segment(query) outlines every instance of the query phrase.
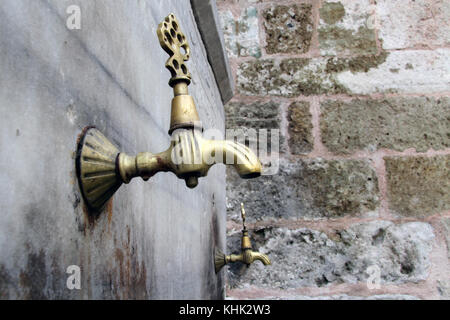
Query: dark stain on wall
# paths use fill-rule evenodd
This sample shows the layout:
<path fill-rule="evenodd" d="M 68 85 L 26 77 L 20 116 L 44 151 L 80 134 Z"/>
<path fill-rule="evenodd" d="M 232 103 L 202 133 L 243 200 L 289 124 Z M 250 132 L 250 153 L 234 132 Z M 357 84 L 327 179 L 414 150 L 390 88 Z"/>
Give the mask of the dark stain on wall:
<path fill-rule="evenodd" d="M 45 259 L 45 254 L 42 249 L 37 253 L 29 253 L 27 259 L 26 269 L 21 271 L 20 276 L 20 286 L 23 290 L 23 299 L 41 300 L 49 299 L 43 290 L 46 285 L 47 274 L 46 270 Z"/>

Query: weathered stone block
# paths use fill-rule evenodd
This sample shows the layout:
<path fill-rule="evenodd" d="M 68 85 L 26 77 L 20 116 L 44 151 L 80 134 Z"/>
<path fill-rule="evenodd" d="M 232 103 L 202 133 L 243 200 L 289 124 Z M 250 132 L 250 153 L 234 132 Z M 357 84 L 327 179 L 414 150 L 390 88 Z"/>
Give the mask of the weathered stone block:
<path fill-rule="evenodd" d="M 401 0 L 397 1 L 387 0 L 377 0 L 376 10 L 379 27 L 379 33 L 384 49 L 393 49 L 410 48 L 418 46 L 446 46 L 450 44 L 450 26 L 449 22 L 450 16 L 450 3 L 445 0 Z"/>
<path fill-rule="evenodd" d="M 398 225 L 387 221 L 373 221 L 354 225 L 344 230 L 338 230 L 335 234 L 329 235 L 319 231 L 305 228 L 294 230 L 283 228 L 268 228 L 254 231 L 250 234 L 253 239 L 253 247 L 263 253 L 267 254 L 271 260 L 272 265 L 264 266 L 258 261 L 254 263 L 248 268 L 239 263 L 231 264 L 228 272 L 229 286 L 234 287 L 243 287 L 250 285 L 260 287 L 285 289 L 303 287 L 322 287 L 332 284 L 374 281 L 368 276 L 376 274 L 368 270 L 379 270 L 379 285 L 390 284 L 398 284 L 408 282 L 416 282 L 427 278 L 434 235 L 432 227 L 428 223 L 416 222 L 411 222 Z M 240 233 L 236 233 L 228 237 L 228 252 L 235 252 L 239 250 L 239 241 Z"/>
<path fill-rule="evenodd" d="M 385 148 L 402 151 L 408 148 L 414 148 L 419 152 L 424 152 L 431 148 L 437 150 L 450 147 L 450 129 L 449 125 L 450 115 L 450 98 L 433 98 L 421 97 L 419 98 L 387 98 L 378 100 L 370 99 L 366 100 L 356 99 L 349 102 L 330 100 L 321 104 L 321 130 L 322 141 L 329 150 L 336 153 L 351 153 L 358 150 L 375 151 L 381 148 Z"/>
<path fill-rule="evenodd" d="M 321 7 L 319 11 L 320 13 L 321 24 L 325 23 L 326 24 L 335 24 L 339 22 L 340 21 L 342 21 L 346 14 L 346 11 L 343 4 L 339 1 L 340 2 L 324 2 Z"/>
<path fill-rule="evenodd" d="M 343 93 L 356 94 L 389 93 L 395 92 L 402 93 L 422 93 L 445 92 L 450 89 L 450 49 L 437 49 L 433 51 L 421 50 L 397 51 L 371 56 L 360 56 L 352 58 L 319 58 L 309 59 L 305 58 L 271 59 L 266 59 L 247 61 L 240 64 L 237 73 L 237 87 L 242 94 L 263 96 L 268 95 L 291 97 L 302 95 L 335 94 Z"/>
<path fill-rule="evenodd" d="M 389 208 L 395 213 L 406 216 L 429 216 L 450 209 L 450 156 L 437 156 L 429 158 L 425 157 L 385 157 L 387 176 L 389 203 Z"/>
<path fill-rule="evenodd" d="M 311 43 L 313 29 L 312 12 L 312 5 L 308 4 L 290 5 L 291 6 L 279 5 L 273 6 L 263 11 L 264 22 L 264 26 L 266 30 L 266 40 L 267 44 L 266 49 L 267 53 L 271 54 L 278 53 L 304 53 L 308 51 Z"/>
<path fill-rule="evenodd" d="M 220 19 L 224 36 L 225 44 L 228 53 L 230 57 L 238 57 L 253 56 L 258 58 L 261 56 L 261 52 L 259 44 L 259 30 L 257 13 L 257 9 L 253 7 L 248 7 L 243 11 L 238 19 L 235 19 L 231 11 L 227 10 L 220 12 Z"/>
<path fill-rule="evenodd" d="M 240 221 L 239 205 L 241 201 L 245 202 L 248 213 L 248 221 L 263 220 L 282 218 L 304 218 L 337 217 L 348 215 L 373 215 L 377 209 L 379 204 L 377 176 L 368 162 L 361 160 L 324 160 L 319 158 L 312 160 L 299 160 L 295 162 L 280 161 L 280 166 L 277 174 L 268 176 L 262 176 L 256 179 L 246 180 L 241 180 L 232 168 L 227 170 L 227 203 L 229 218 Z"/>
<path fill-rule="evenodd" d="M 358 72 L 350 69 L 344 70 L 336 75 L 335 81 L 346 88 L 347 92 L 357 94 L 362 94 L 381 93 L 385 92 L 392 93 L 422 93 L 445 92 L 449 91 L 450 87 L 450 49 L 425 50 L 414 50 L 394 51 L 390 52 L 382 63 L 376 66 L 372 66 L 363 72 Z"/>
<path fill-rule="evenodd" d="M 289 142 L 290 152 L 293 154 L 302 154 L 310 152 L 313 148 L 312 122 L 312 116 L 310 112 L 310 106 L 309 102 L 302 101 L 298 101 L 293 103 L 289 106 L 288 113 L 288 124 Z"/>
<path fill-rule="evenodd" d="M 237 135 L 238 141 L 245 144 L 255 151 L 266 150 L 269 157 L 268 159 L 261 159 L 264 165 L 270 161 L 270 156 L 272 152 L 277 153 L 286 149 L 284 136 L 280 136 L 280 115 L 279 104 L 270 100 L 269 102 L 255 102 L 251 103 L 235 102 L 231 102 L 225 106 L 226 117 L 227 139 L 233 139 Z M 272 146 L 272 139 L 277 142 Z M 275 134 L 271 131 L 278 130 Z M 258 156 L 262 156 L 258 152 Z"/>
<path fill-rule="evenodd" d="M 384 51 L 377 55 L 364 55 L 347 58 L 343 58 L 333 57 L 326 59 L 326 65 L 325 72 L 331 74 L 336 73 L 340 73 L 345 71 L 349 71 L 353 74 L 362 73 L 362 72 L 366 73 L 370 71 L 372 68 L 376 68 L 386 62 L 386 60 L 389 54 Z"/>
<path fill-rule="evenodd" d="M 377 49 L 375 29 L 371 27 L 370 23 L 372 14 L 369 0 L 358 1 L 350 0 L 342 0 L 335 2 L 324 2 L 320 10 L 320 21 L 318 29 L 319 37 L 319 45 L 321 54 L 325 55 L 348 54 L 375 54 Z"/>
<path fill-rule="evenodd" d="M 346 77 L 344 82 L 337 79 L 348 72 L 352 75 L 357 75 L 361 73 L 366 73 L 372 69 L 377 67 L 386 61 L 387 54 L 383 53 L 379 55 L 369 56 L 360 56 L 352 58 L 318 58 L 310 59 L 306 58 L 268 59 L 252 60 L 241 63 L 237 72 L 237 84 L 238 88 L 242 94 L 253 95 L 271 95 L 289 97 L 293 97 L 301 95 L 337 94 L 342 93 L 353 93 L 346 86 L 346 81 L 352 84 L 352 78 L 346 79 Z"/>
<path fill-rule="evenodd" d="M 325 71 L 326 69 L 326 62 L 322 60 L 302 58 L 289 58 L 280 61 L 275 59 L 265 59 L 243 62 L 239 67 L 237 74 L 237 84 L 241 93 L 251 95 L 270 95 L 290 97 L 301 95 L 323 94 L 330 93 L 341 93 L 345 90 L 336 84 Z"/>
<path fill-rule="evenodd" d="M 244 127 L 244 128 L 267 129 L 279 129 L 280 125 L 280 117 L 279 104 L 272 101 L 268 102 L 255 102 L 251 103 L 233 102 L 228 103 L 225 107 L 226 117 L 226 128 L 239 128 Z"/>

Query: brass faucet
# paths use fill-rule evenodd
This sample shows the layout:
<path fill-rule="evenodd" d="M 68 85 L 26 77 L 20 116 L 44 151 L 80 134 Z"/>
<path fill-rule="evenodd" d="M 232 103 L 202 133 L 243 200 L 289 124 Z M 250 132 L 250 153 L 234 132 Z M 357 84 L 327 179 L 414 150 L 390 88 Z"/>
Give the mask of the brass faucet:
<path fill-rule="evenodd" d="M 248 234 L 248 231 L 245 225 L 245 212 L 244 205 L 245 204 L 241 203 L 241 213 L 243 226 L 241 244 L 241 254 L 236 254 L 226 255 L 222 253 L 220 249 L 216 248 L 215 251 L 215 272 L 218 273 L 224 265 L 229 263 L 238 261 L 246 264 L 248 268 L 254 261 L 259 260 L 265 265 L 270 265 L 271 262 L 267 255 L 258 252 L 252 251 L 252 248 L 250 238 Z"/>
<path fill-rule="evenodd" d="M 210 167 L 217 163 L 232 164 L 242 178 L 254 178 L 261 175 L 261 163 L 255 154 L 244 145 L 230 141 L 207 140 L 202 137 L 202 128 L 194 101 L 188 92 L 188 86 L 191 81 L 191 76 L 185 63 L 190 57 L 190 48 L 185 36 L 181 31 L 178 20 L 173 14 L 169 14 L 158 26 L 157 35 L 161 46 L 170 56 L 166 63 L 166 67 L 171 73 L 169 84 L 173 89 L 174 95 L 171 107 L 171 122 L 169 132 L 172 138 L 169 148 L 165 151 L 156 154 L 148 152 L 140 153 L 136 156 L 131 156 L 119 151 L 100 131 L 93 127 L 88 127 L 84 130 L 78 145 L 76 161 L 77 174 L 81 191 L 87 205 L 92 210 L 99 211 L 121 185 L 123 183 L 129 183 L 132 178 L 140 176 L 146 181 L 158 172 L 173 172 L 178 178 L 184 179 L 189 189 L 197 186 L 199 177 L 205 177 Z"/>

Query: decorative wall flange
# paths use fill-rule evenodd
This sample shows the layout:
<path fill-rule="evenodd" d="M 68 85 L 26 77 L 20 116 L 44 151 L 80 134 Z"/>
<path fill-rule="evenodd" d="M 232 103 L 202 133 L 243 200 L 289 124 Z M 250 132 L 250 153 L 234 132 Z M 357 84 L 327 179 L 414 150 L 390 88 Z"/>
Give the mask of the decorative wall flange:
<path fill-rule="evenodd" d="M 119 152 L 116 146 L 111 143 L 100 131 L 93 127 L 88 127 L 83 130 L 78 147 L 76 161 L 77 174 L 81 191 L 87 205 L 91 209 L 99 209 L 105 204 L 121 185 L 123 181 L 117 173 L 117 166 L 116 164 Z"/>

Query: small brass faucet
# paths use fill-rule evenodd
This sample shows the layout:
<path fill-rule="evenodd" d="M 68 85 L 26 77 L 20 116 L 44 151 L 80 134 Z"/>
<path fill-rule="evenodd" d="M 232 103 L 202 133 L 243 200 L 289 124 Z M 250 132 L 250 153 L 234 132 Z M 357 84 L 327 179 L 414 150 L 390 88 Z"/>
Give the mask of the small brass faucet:
<path fill-rule="evenodd" d="M 226 255 L 222 253 L 220 249 L 216 248 L 215 255 L 215 272 L 218 273 L 224 265 L 233 262 L 239 261 L 245 264 L 249 267 L 255 260 L 259 260 L 265 265 L 270 265 L 271 262 L 267 255 L 258 252 L 252 251 L 252 248 L 250 238 L 248 234 L 248 231 L 245 225 L 245 212 L 244 205 L 245 204 L 241 203 L 241 213 L 243 226 L 241 244 L 241 253 L 237 255 L 237 254 Z"/>
<path fill-rule="evenodd" d="M 161 46 L 170 56 L 166 63 L 166 67 L 171 73 L 169 84 L 173 89 L 174 95 L 171 106 L 171 122 L 169 132 L 172 138 L 169 148 L 165 151 L 156 154 L 148 152 L 140 153 L 135 156 L 131 156 L 118 150 L 99 130 L 89 127 L 84 130 L 78 146 L 76 161 L 77 174 L 81 191 L 88 207 L 98 212 L 123 183 L 129 183 L 132 178 L 140 176 L 146 181 L 158 172 L 173 172 L 178 178 L 184 179 L 189 189 L 197 186 L 199 177 L 205 177 L 210 167 L 217 163 L 232 164 L 242 178 L 254 178 L 260 176 L 262 167 L 258 158 L 250 149 L 241 144 L 230 141 L 207 140 L 202 137 L 202 128 L 194 101 L 188 92 L 188 86 L 191 81 L 191 75 L 185 63 L 190 57 L 190 48 L 185 36 L 181 31 L 178 20 L 173 14 L 169 14 L 158 26 L 157 35 Z"/>

